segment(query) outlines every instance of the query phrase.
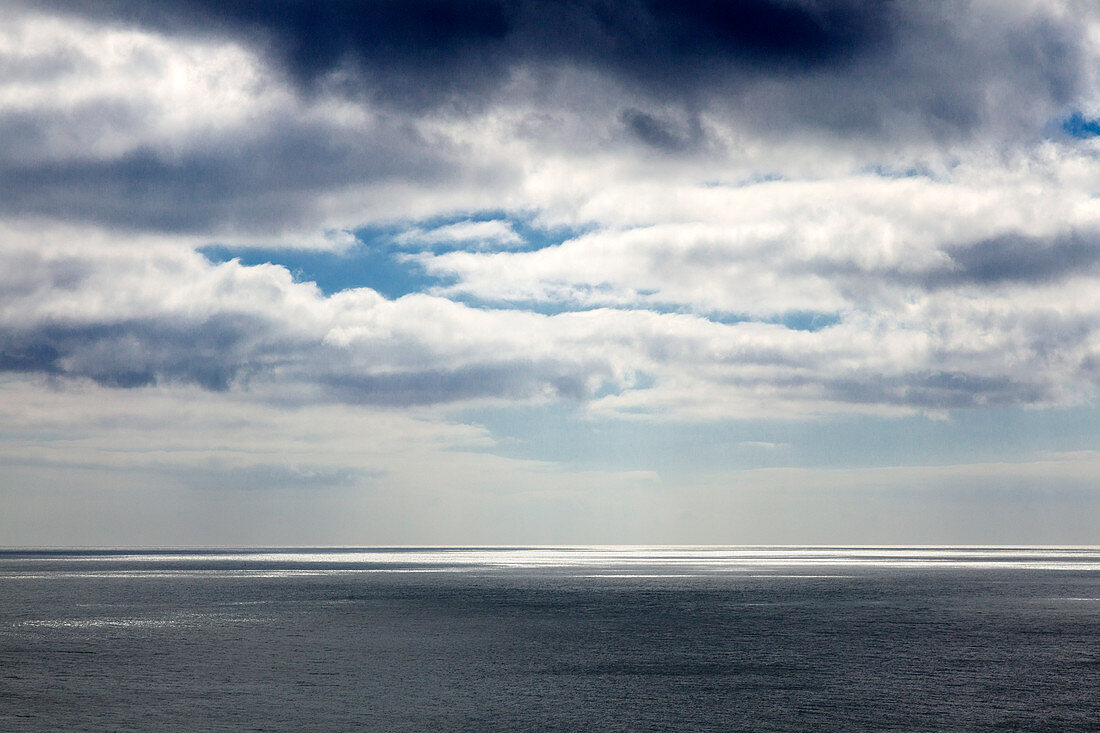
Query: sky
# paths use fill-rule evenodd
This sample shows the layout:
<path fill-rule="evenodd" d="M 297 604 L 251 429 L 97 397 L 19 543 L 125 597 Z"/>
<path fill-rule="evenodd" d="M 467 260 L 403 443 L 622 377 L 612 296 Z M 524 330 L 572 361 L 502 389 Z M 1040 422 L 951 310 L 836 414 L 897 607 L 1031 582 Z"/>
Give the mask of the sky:
<path fill-rule="evenodd" d="M 404 0 L 297 2 L 290 0 L 0 0 L 0 449 L 0 546 L 515 544 L 1100 544 L 1100 6 L 1089 0 L 700 0 Z"/>

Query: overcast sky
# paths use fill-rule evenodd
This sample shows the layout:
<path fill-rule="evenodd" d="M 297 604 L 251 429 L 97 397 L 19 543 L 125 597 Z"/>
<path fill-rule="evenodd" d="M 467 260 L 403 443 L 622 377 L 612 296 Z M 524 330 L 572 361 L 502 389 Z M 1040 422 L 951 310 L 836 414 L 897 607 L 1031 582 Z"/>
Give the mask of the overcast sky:
<path fill-rule="evenodd" d="M 289 0 L 0 0 L 0 545 L 228 545 L 648 543 L 1100 543 L 1100 6 L 1090 0 L 759 0 L 684 2 L 657 0 L 424 0 L 297 2 Z"/>

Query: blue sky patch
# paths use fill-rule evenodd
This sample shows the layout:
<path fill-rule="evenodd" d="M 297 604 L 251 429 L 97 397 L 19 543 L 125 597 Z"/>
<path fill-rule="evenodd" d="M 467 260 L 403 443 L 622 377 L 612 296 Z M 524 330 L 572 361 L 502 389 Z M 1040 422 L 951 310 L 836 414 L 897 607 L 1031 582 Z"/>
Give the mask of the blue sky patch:
<path fill-rule="evenodd" d="M 732 324 L 750 322 L 761 322 L 779 324 L 792 330 L 815 332 L 840 323 L 840 314 L 829 312 L 805 311 L 789 311 L 778 316 L 769 318 L 752 317 L 744 314 L 734 313 L 710 313 L 700 314 L 715 322 L 726 324 Z"/>
<path fill-rule="evenodd" d="M 813 332 L 838 324 L 841 317 L 835 313 L 804 311 L 794 311 L 785 314 L 776 321 L 789 329 L 794 330 Z"/>
<path fill-rule="evenodd" d="M 1100 135 L 1100 119 L 1087 118 L 1080 112 L 1075 112 L 1062 122 L 1061 128 L 1063 132 L 1074 138 L 1081 139 L 1087 139 Z"/>
<path fill-rule="evenodd" d="M 416 232 L 429 232 L 458 224 L 471 223 L 504 222 L 519 238 L 507 248 L 511 251 L 532 251 L 556 245 L 583 232 L 570 228 L 543 228 L 531 222 L 533 217 L 510 215 L 502 211 L 483 211 L 474 213 L 364 227 L 353 231 L 358 243 L 341 252 L 272 248 L 236 247 L 216 244 L 200 248 L 199 252 L 212 262 L 219 264 L 236 258 L 244 265 L 274 264 L 286 267 L 298 282 L 314 282 L 326 296 L 351 288 L 368 287 L 391 299 L 449 284 L 453 279 L 428 274 L 421 265 L 407 256 L 409 252 L 429 249 L 437 253 L 466 249 L 477 244 L 466 241 L 427 241 L 420 247 L 416 241 Z"/>
<path fill-rule="evenodd" d="M 410 293 L 420 292 L 446 281 L 428 274 L 416 263 L 395 257 L 399 252 L 391 245 L 360 243 L 344 252 L 232 247 L 213 245 L 198 250 L 211 262 L 220 263 L 235 259 L 248 266 L 270 263 L 286 267 L 298 282 L 314 282 L 326 296 L 343 290 L 364 287 L 372 288 L 388 298 L 394 299 Z"/>

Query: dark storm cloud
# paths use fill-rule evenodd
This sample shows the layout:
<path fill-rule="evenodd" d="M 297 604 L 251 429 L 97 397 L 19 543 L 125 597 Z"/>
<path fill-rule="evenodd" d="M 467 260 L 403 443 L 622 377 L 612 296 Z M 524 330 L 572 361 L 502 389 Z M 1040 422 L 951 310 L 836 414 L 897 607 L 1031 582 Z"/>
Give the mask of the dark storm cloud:
<path fill-rule="evenodd" d="M 169 34 L 235 39 L 260 52 L 304 93 L 341 92 L 420 114 L 438 107 L 470 111 L 492 103 L 518 70 L 524 73 L 525 91 L 508 86 L 509 94 L 533 93 L 563 69 L 590 70 L 617 83 L 628 122 L 649 145 L 654 127 L 629 112 L 643 101 L 665 103 L 691 112 L 709 108 L 765 132 L 804 127 L 877 137 L 904 135 L 955 139 L 983 126 L 1035 132 L 1078 98 L 1082 84 L 1084 25 L 1037 9 L 934 2 L 876 2 L 856 0 L 760 0 L 676 2 L 672 0 L 398 0 L 309 2 L 290 0 L 185 0 L 153 4 L 138 0 L 49 0 L 32 5 L 114 24 L 134 25 Z"/>
<path fill-rule="evenodd" d="M 532 0 L 377 0 L 373 2 L 277 0 L 195 0 L 152 4 L 138 0 L 54 0 L 37 5 L 116 23 L 134 24 L 160 31 L 204 35 L 230 35 L 263 50 L 295 80 L 307 88 L 336 70 L 361 72 L 360 79 L 345 82 L 367 82 L 376 94 L 404 104 L 435 104 L 441 97 L 492 90 L 518 65 L 563 63 L 608 70 L 645 88 L 665 95 L 712 84 L 732 66 L 747 74 L 805 70 L 845 62 L 887 38 L 894 5 L 843 0 L 762 0 L 674 2 L 670 0 L 583 0 L 575 2 Z"/>

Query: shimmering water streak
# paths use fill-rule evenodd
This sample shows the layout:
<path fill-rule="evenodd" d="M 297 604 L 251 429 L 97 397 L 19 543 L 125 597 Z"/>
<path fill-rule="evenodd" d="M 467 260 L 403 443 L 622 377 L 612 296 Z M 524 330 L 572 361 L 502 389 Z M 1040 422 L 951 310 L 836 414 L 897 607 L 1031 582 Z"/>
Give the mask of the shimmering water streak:
<path fill-rule="evenodd" d="M 1100 547 L 850 547 L 668 546 L 574 546 L 566 547 L 345 548 L 230 550 L 159 550 L 143 552 L 116 550 L 0 550 L 0 578 L 7 572 L 27 577 L 41 568 L 60 564 L 95 564 L 102 573 L 144 574 L 148 577 L 177 572 L 253 573 L 290 572 L 296 573 L 353 571 L 440 572 L 504 569 L 584 570 L 597 567 L 608 573 L 630 573 L 638 567 L 663 568 L 678 574 L 743 573 L 827 566 L 858 568 L 945 568 L 1094 571 L 1100 570 Z"/>

